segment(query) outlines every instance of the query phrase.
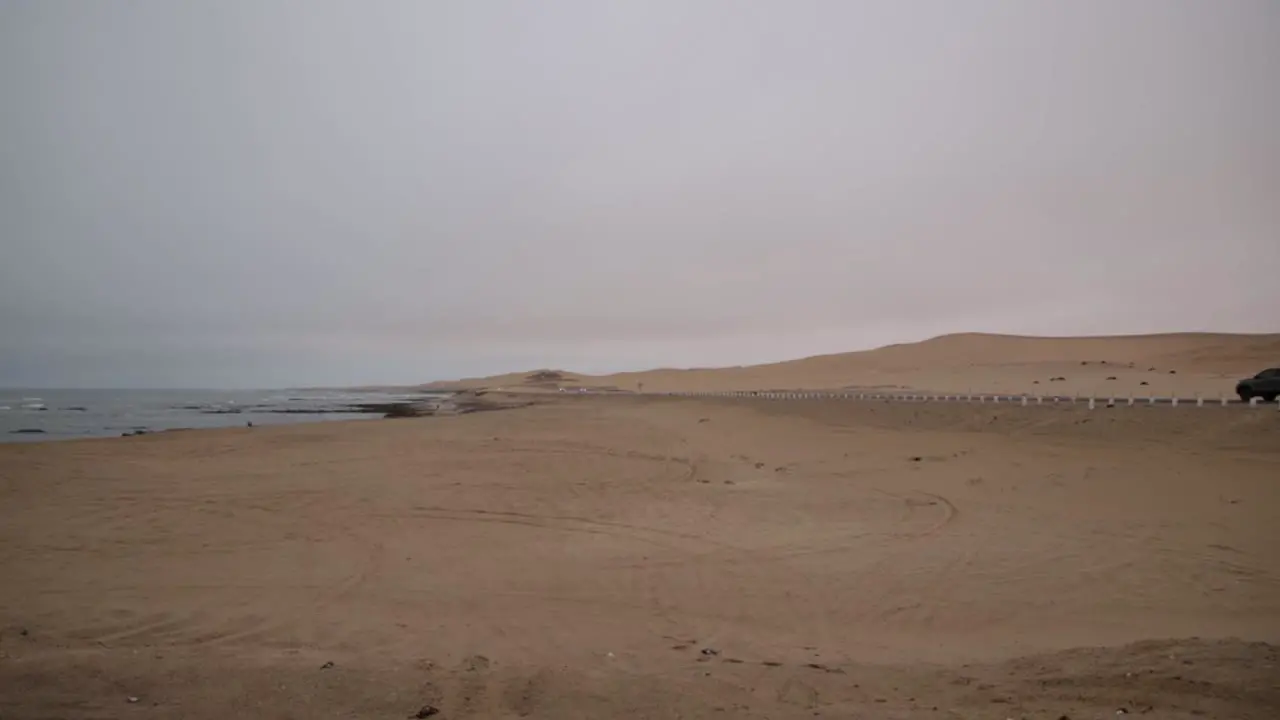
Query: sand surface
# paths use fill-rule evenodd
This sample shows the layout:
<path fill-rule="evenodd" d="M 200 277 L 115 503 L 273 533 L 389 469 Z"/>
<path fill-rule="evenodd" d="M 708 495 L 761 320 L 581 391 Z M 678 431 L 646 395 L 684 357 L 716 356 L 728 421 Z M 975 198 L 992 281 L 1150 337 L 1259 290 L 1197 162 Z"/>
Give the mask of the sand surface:
<path fill-rule="evenodd" d="M 1280 621 L 1280 411 L 1242 408 L 1079 408 L 697 399 L 623 396 L 543 396 L 532 406 L 463 416 L 176 433 L 120 439 L 0 447 L 0 718 L 404 718 L 431 704 L 442 718 L 1111 718 L 1120 710 L 1156 718 L 1280 718 Z"/>

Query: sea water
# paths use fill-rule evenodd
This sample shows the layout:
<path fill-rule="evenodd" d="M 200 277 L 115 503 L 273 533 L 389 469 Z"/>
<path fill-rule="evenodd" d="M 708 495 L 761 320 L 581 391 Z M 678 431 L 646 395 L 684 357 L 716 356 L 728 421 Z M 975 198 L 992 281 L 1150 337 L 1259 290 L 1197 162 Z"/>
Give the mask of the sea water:
<path fill-rule="evenodd" d="M 0 389 L 0 443 L 114 436 L 141 431 L 155 432 L 168 430 L 280 424 L 381 417 L 381 415 L 354 411 L 355 404 L 401 402 L 439 396 L 428 393 L 405 391 L 284 390 L 80 390 Z"/>

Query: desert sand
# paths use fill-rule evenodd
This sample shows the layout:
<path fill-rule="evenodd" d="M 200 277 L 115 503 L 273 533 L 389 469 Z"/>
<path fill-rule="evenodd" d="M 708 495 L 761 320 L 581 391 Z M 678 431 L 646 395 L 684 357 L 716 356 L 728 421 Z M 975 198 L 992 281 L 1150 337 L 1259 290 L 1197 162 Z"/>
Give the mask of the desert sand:
<path fill-rule="evenodd" d="M 527 393 L 519 407 L 455 416 L 161 434 L 131 438 L 0 447 L 0 718 L 400 718 L 437 711 L 440 718 L 1100 718 L 1132 713 L 1157 718 L 1280 718 L 1280 412 L 1270 408 L 1016 406 Z M 754 372 L 766 384 L 845 383 L 838 358 L 812 360 L 814 378 L 796 369 L 651 373 L 644 382 L 732 387 Z M 964 383 L 999 383 L 1014 363 L 1094 370 L 1079 361 L 1137 362 L 1122 340 L 1070 354 L 974 360 Z M 1261 358 L 1190 353 L 1165 351 L 1179 378 L 1235 373 Z M 928 348 L 882 354 L 939 388 L 949 370 L 930 375 Z"/>

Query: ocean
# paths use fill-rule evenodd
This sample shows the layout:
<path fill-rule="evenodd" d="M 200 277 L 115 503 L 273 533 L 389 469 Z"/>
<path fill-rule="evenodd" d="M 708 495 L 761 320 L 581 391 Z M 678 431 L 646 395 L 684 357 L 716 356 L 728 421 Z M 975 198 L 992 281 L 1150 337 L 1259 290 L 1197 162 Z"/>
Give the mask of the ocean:
<path fill-rule="evenodd" d="M 444 396 L 438 393 L 399 391 L 296 390 L 236 391 L 195 390 L 70 390 L 0 389 L 0 443 L 119 436 L 130 433 L 253 425 L 258 426 L 383 417 L 384 409 L 368 407 Z"/>

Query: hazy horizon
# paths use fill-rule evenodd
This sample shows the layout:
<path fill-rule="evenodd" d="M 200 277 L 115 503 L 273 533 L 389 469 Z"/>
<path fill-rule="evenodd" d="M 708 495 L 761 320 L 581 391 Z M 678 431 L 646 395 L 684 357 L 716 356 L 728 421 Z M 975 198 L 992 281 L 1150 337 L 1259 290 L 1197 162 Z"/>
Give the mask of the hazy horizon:
<path fill-rule="evenodd" d="M 741 365 L 864 349 L 962 331 L 1047 335 L 1280 331 L 1280 5 L 1267 1 L 1140 0 L 1119 4 L 992 0 L 789 4 L 719 0 L 617 4 L 565 1 L 430 5 L 402 0 L 369 2 L 12 0 L 0 6 L 0 203 L 0 388 L 261 388 L 402 385 L 547 367 L 594 373 L 666 367 Z"/>

